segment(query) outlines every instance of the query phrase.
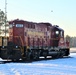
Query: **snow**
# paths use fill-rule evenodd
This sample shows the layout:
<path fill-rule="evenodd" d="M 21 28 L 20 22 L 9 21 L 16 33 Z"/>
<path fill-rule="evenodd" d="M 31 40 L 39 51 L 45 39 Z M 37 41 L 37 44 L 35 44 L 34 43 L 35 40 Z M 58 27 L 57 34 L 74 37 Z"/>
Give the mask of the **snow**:
<path fill-rule="evenodd" d="M 71 53 L 76 52 L 76 47 L 74 48 L 70 48 L 70 52 L 73 52 Z"/>
<path fill-rule="evenodd" d="M 0 64 L 0 75 L 76 75 L 76 53 L 71 53 L 69 57 L 68 58 L 54 59 L 46 60 L 31 62 L 27 63 L 25 62 L 26 63 L 23 62 L 18 63 L 20 62 L 14 62 L 16 63 L 12 62 L 3 64 Z M 1 58 L 0 61 L 3 61 Z"/>

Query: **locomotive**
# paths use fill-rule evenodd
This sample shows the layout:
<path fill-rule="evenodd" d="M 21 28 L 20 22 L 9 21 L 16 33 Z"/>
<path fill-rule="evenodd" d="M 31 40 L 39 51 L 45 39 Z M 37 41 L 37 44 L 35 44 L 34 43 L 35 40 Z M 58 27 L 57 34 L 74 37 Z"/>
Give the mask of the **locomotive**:
<path fill-rule="evenodd" d="M 48 57 L 46 56 L 51 56 L 53 58 L 59 58 L 64 56 L 68 56 L 70 53 L 69 44 L 68 40 L 65 40 L 64 37 L 64 30 L 57 25 L 53 25 L 50 23 L 45 23 L 43 22 L 39 23 L 26 21 L 17 19 L 14 20 L 10 21 L 9 22 L 9 37 L 0 37 L 0 57 L 3 59 L 7 59 L 7 60 L 9 59 L 14 60 L 16 61 L 21 59 L 22 60 L 36 60 L 40 59 L 38 58 L 42 56 L 46 58 Z"/>

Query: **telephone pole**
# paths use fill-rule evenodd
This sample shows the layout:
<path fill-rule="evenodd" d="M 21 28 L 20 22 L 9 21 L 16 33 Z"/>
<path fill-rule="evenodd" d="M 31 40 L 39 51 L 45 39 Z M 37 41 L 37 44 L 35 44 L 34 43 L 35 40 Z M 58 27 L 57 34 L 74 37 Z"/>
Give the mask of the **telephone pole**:
<path fill-rule="evenodd" d="M 5 0 L 5 37 L 6 35 L 6 29 L 7 17 L 7 0 Z"/>

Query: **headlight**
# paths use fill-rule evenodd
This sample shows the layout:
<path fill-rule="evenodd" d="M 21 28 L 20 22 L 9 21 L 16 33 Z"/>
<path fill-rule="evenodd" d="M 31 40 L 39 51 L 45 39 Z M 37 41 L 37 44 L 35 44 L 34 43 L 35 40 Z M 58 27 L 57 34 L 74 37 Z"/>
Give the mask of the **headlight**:
<path fill-rule="evenodd" d="M 1 47 L 4 48 L 4 46 Z"/>
<path fill-rule="evenodd" d="M 15 47 L 18 48 L 18 46 Z"/>

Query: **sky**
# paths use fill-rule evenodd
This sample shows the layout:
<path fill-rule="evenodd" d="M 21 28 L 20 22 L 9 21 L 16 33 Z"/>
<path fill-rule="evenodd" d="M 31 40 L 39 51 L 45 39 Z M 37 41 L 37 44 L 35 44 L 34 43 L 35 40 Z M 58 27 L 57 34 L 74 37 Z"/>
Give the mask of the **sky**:
<path fill-rule="evenodd" d="M 60 28 L 61 26 L 62 30 L 63 28 L 65 32 L 65 36 L 67 35 L 72 36 L 76 36 L 76 31 L 75 33 L 76 29 L 76 0 L 7 0 L 7 16 L 8 20 L 19 19 L 28 20 L 26 21 L 41 22 L 48 22 L 53 24 L 54 25 L 59 25 Z M 0 0 L 0 9 L 3 11 L 5 11 L 5 0 Z"/>

